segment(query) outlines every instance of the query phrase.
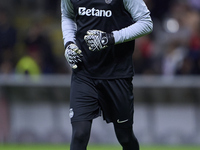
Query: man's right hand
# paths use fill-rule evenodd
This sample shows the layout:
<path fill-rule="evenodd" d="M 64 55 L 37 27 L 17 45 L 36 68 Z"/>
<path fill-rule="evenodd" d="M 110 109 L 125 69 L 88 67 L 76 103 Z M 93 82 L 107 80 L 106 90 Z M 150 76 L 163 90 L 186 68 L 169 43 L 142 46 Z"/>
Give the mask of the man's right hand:
<path fill-rule="evenodd" d="M 81 62 L 82 61 L 81 58 L 83 55 L 82 56 L 82 52 L 78 47 L 78 46 L 72 43 L 68 45 L 65 50 L 65 56 L 67 60 L 67 61 L 71 68 L 75 69 L 79 66 L 77 66 L 78 62 Z"/>

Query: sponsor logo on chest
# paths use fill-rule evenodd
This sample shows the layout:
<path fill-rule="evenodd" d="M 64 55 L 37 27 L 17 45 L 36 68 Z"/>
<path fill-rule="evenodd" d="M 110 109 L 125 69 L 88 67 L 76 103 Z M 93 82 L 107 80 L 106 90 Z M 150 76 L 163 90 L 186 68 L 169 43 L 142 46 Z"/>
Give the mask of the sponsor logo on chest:
<path fill-rule="evenodd" d="M 78 14 L 81 16 L 89 16 L 104 17 L 111 17 L 112 15 L 112 11 L 110 10 L 97 9 L 93 8 L 89 9 L 85 7 L 79 7 L 78 10 Z"/>

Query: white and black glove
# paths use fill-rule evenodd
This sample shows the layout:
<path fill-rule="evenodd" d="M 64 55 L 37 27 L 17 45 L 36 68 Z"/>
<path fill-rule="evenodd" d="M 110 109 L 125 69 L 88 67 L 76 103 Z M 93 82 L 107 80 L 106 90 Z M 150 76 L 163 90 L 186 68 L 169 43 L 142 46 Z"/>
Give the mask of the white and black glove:
<path fill-rule="evenodd" d="M 71 44 L 70 42 L 67 46 L 66 44 L 65 55 L 65 56 L 67 60 L 67 61 L 71 68 L 75 69 L 79 66 L 77 66 L 78 62 L 81 62 L 82 61 L 81 58 L 83 55 L 82 56 L 82 52 L 78 47 L 78 46 L 71 42 Z"/>
<path fill-rule="evenodd" d="M 114 37 L 112 33 L 108 33 L 98 30 L 88 30 L 87 33 L 88 34 L 84 36 L 84 39 L 89 47 L 89 50 L 94 51 L 98 51 L 107 47 L 110 45 L 114 45 L 115 42 Z"/>

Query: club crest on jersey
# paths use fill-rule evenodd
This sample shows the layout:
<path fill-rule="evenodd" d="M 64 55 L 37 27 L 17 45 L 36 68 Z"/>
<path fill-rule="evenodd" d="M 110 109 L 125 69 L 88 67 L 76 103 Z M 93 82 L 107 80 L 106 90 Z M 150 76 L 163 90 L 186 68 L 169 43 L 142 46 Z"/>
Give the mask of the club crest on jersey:
<path fill-rule="evenodd" d="M 71 119 L 74 115 L 73 109 L 71 108 L 70 108 L 69 112 L 69 116 Z"/>
<path fill-rule="evenodd" d="M 105 0 L 106 5 L 107 4 L 109 4 L 113 1 L 111 0 Z"/>

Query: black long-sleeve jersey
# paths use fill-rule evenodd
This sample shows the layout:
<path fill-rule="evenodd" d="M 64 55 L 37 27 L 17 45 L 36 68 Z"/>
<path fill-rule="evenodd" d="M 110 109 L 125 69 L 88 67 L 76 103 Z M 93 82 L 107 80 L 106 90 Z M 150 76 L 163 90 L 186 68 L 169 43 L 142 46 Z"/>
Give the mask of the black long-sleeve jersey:
<path fill-rule="evenodd" d="M 132 55 L 134 51 L 134 47 L 135 39 L 139 37 L 147 34 L 152 31 L 152 22 L 149 11 L 146 6 L 143 0 L 62 0 L 61 4 L 62 20 L 62 28 L 64 43 L 65 44 L 70 41 L 76 43 L 78 47 L 82 50 L 83 55 L 82 62 L 78 64 L 78 68 L 73 70 L 74 73 L 85 76 L 93 78 L 102 79 L 106 79 L 123 78 L 132 77 L 134 74 Z M 84 40 L 84 36 L 88 30 L 93 30 L 91 29 L 95 29 L 110 33 L 112 32 L 114 36 L 115 40 L 115 45 L 106 48 L 102 50 L 95 52 L 89 50 L 87 45 Z"/>

